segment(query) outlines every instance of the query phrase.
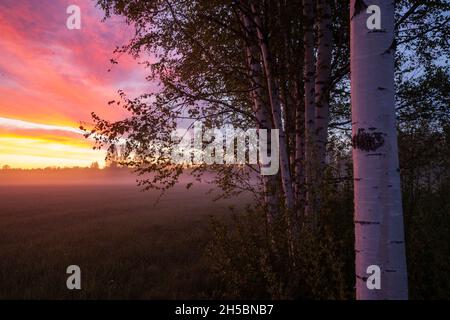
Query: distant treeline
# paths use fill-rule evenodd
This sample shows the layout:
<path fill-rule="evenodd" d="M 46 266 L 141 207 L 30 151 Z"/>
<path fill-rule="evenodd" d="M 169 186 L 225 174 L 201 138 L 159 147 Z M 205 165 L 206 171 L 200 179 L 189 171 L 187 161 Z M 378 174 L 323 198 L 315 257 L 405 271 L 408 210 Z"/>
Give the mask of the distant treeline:
<path fill-rule="evenodd" d="M 52 167 L 28 169 L 20 168 L 11 168 L 7 166 L 3 166 L 0 170 L 0 185 L 43 184 L 105 184 L 136 183 L 136 177 L 129 168 L 111 167 L 106 167 L 102 169 L 98 167 Z"/>

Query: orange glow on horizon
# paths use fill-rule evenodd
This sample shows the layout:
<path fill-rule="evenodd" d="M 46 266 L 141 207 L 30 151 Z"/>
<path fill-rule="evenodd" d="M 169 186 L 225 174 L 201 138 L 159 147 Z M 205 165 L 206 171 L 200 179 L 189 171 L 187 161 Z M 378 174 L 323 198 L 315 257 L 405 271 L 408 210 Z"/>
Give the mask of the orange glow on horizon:
<path fill-rule="evenodd" d="M 145 72 L 134 59 L 125 55 L 119 59 L 119 64 L 112 67 L 110 63 L 115 48 L 126 43 L 133 32 L 121 20 L 115 21 L 101 22 L 103 14 L 91 0 L 79 0 L 77 4 L 81 7 L 82 19 L 82 28 L 78 30 L 68 30 L 66 26 L 66 7 L 71 4 L 71 0 L 43 0 L 39 1 L 21 0 L 1 0 L 0 5 L 0 95 L 0 166 L 7 165 L 13 168 L 42 168 L 51 166 L 68 167 L 76 166 L 85 167 L 94 162 L 104 165 L 105 151 L 92 150 L 92 141 L 85 139 L 79 128 L 80 122 L 91 123 L 91 111 L 109 120 L 119 120 L 127 114 L 121 107 L 108 107 L 107 102 L 117 98 L 117 90 L 121 89 L 131 96 L 149 89 L 150 84 L 145 81 Z"/>
<path fill-rule="evenodd" d="M 71 138 L 65 140 L 56 141 L 52 138 L 39 137 L 9 136 L 2 135 L 0 138 L 0 165 L 8 165 L 14 168 L 22 168 L 27 169 L 34 168 L 57 167 L 72 167 L 76 166 L 85 167 L 89 166 L 93 162 L 98 162 L 100 166 L 104 166 L 104 152 L 99 150 L 92 150 L 91 146 L 87 143 L 83 144 L 80 140 Z"/>

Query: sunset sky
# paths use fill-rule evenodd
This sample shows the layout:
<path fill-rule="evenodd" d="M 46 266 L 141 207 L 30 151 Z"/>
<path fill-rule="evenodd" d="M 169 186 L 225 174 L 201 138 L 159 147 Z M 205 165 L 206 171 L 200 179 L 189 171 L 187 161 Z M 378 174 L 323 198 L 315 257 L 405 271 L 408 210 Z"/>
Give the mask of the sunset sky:
<path fill-rule="evenodd" d="M 86 166 L 95 161 L 104 163 L 104 151 L 92 151 L 92 144 L 83 137 L 79 129 L 80 121 L 90 122 L 92 110 L 107 119 L 117 119 L 124 116 L 123 110 L 107 106 L 108 101 L 117 98 L 117 90 L 122 89 L 128 94 L 132 95 L 148 90 L 149 84 L 145 80 L 145 70 L 137 62 L 125 55 L 121 56 L 118 65 L 111 66 L 110 59 L 114 57 L 113 51 L 116 46 L 125 44 L 132 34 L 132 27 L 128 26 L 119 17 L 102 23 L 103 12 L 95 6 L 95 0 L 0 0 L 0 166 L 8 164 L 12 167 L 31 168 L 51 166 Z M 81 30 L 69 30 L 66 26 L 67 15 L 66 8 L 72 4 L 78 5 L 81 9 Z"/>

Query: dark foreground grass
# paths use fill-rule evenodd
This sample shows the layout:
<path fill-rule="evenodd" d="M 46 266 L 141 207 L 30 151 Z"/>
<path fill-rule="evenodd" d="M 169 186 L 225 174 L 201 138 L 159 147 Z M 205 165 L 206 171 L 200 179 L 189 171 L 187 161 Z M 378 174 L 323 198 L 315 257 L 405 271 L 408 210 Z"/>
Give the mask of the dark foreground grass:
<path fill-rule="evenodd" d="M 205 196 L 206 187 L 200 186 L 189 191 L 180 187 L 172 191 L 155 207 L 156 192 L 140 193 L 134 185 L 117 186 L 22 186 L 10 187 L 0 186 L 0 299 L 186 299 L 207 298 L 214 289 L 214 284 L 205 259 L 205 248 L 211 237 L 209 223 L 211 214 L 219 217 L 226 215 L 232 202 L 212 202 L 210 197 Z M 69 291 L 66 287 L 66 267 L 73 264 L 80 266 L 82 275 L 82 290 Z"/>

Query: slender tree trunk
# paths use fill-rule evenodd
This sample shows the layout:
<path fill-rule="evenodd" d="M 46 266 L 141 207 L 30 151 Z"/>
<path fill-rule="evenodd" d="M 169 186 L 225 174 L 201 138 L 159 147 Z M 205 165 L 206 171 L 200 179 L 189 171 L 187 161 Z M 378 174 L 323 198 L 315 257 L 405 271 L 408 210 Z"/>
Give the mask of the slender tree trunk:
<path fill-rule="evenodd" d="M 402 208 L 394 102 L 394 5 L 392 0 L 371 0 L 370 5 L 377 5 L 381 10 L 381 29 L 369 30 L 366 23 L 372 14 L 362 0 L 351 0 L 350 6 L 351 26 L 351 84 L 354 179 L 356 276 L 356 299 L 407 299 L 408 295 Z M 366 269 L 373 264 L 381 269 L 381 288 L 369 290 L 372 274 Z"/>
<path fill-rule="evenodd" d="M 328 138 L 329 108 L 329 103 L 331 75 L 332 43 L 331 6 L 331 0 L 317 0 L 318 43 L 316 68 L 315 91 L 315 119 L 316 135 L 317 157 L 319 167 L 317 171 L 319 177 L 325 168 L 326 156 L 326 146 Z"/>
<path fill-rule="evenodd" d="M 262 31 L 262 25 L 258 13 L 254 4 L 252 2 L 251 8 L 257 31 L 262 57 L 267 83 L 267 87 L 269 92 L 269 96 L 272 112 L 273 121 L 276 129 L 279 129 L 279 142 L 280 164 L 282 183 L 285 199 L 285 204 L 287 209 L 292 212 L 294 205 L 294 195 L 292 186 L 292 180 L 290 171 L 288 151 L 287 148 L 287 140 L 285 130 L 282 123 L 282 119 L 281 106 L 279 96 L 279 90 L 277 82 L 273 75 L 273 68 L 271 56 L 266 40 Z"/>
<path fill-rule="evenodd" d="M 288 148 L 287 142 L 286 131 L 283 125 L 280 98 L 279 86 L 273 72 L 273 64 L 271 55 L 267 41 L 267 39 L 264 35 L 261 22 L 258 11 L 253 1 L 251 4 L 251 10 L 258 37 L 265 74 L 267 82 L 267 86 L 272 113 L 272 118 L 276 129 L 279 129 L 279 151 L 281 179 L 285 199 L 285 219 L 287 226 L 287 230 L 288 253 L 294 266 L 295 266 L 294 253 L 294 249 L 292 216 L 295 207 L 292 177 L 290 171 Z"/>
<path fill-rule="evenodd" d="M 266 106 L 263 101 L 264 91 L 261 79 L 262 79 L 263 73 L 261 65 L 260 53 L 257 45 L 251 42 L 256 39 L 256 32 L 249 19 L 245 14 L 241 14 L 241 19 L 244 27 L 247 40 L 245 47 L 251 85 L 251 96 L 253 103 L 253 108 L 258 124 L 258 129 L 265 129 L 270 130 L 272 127 L 272 122 Z M 267 220 L 270 225 L 272 220 L 278 216 L 279 210 L 279 199 L 277 189 L 278 180 L 276 175 L 266 175 L 262 177 L 264 190 L 264 198 L 267 211 Z"/>
<path fill-rule="evenodd" d="M 303 43 L 293 43 L 291 45 L 293 50 L 292 55 L 294 57 L 291 71 L 293 75 L 293 87 L 295 106 L 294 130 L 295 134 L 294 143 L 295 143 L 294 168 L 295 177 L 294 179 L 295 187 L 294 187 L 296 202 L 296 214 L 300 225 L 305 212 L 305 170 L 304 166 L 305 162 L 305 103 L 304 84 L 303 80 L 304 76 L 305 47 Z M 291 26 L 292 29 L 291 33 L 293 38 L 303 38 L 304 31 L 303 16 L 301 18 L 297 18 Z M 298 8 L 303 11 L 303 3 L 299 1 Z"/>
<path fill-rule="evenodd" d="M 293 75 L 297 76 L 293 70 L 295 66 L 292 41 L 293 41 L 292 31 L 294 22 L 292 18 L 293 14 L 292 7 L 288 2 L 290 0 L 276 0 L 278 18 L 274 27 L 280 35 L 278 42 L 277 58 L 279 69 L 280 96 L 284 118 L 283 122 L 287 137 L 290 171 L 292 175 L 294 198 L 296 197 L 295 192 L 295 141 L 295 134 L 296 100 Z"/>
<path fill-rule="evenodd" d="M 295 151 L 295 190 L 297 213 L 300 217 L 304 214 L 304 210 L 305 190 L 304 186 L 305 182 L 304 170 L 304 166 L 305 158 L 304 160 L 305 150 L 305 125 L 304 127 L 305 119 L 304 121 L 305 111 L 304 106 L 305 106 L 303 90 L 300 87 L 302 82 L 298 81 L 295 88 L 297 105 L 295 117 L 295 142 L 296 146 Z"/>
<path fill-rule="evenodd" d="M 314 151 L 315 117 L 315 67 L 314 44 L 314 32 L 313 28 L 314 24 L 314 0 L 303 0 L 304 46 L 304 84 L 305 106 L 305 117 L 304 115 L 305 127 L 305 181 L 307 189 L 306 196 L 305 214 L 310 215 L 313 210 L 313 202 L 311 188 L 313 180 Z"/>

